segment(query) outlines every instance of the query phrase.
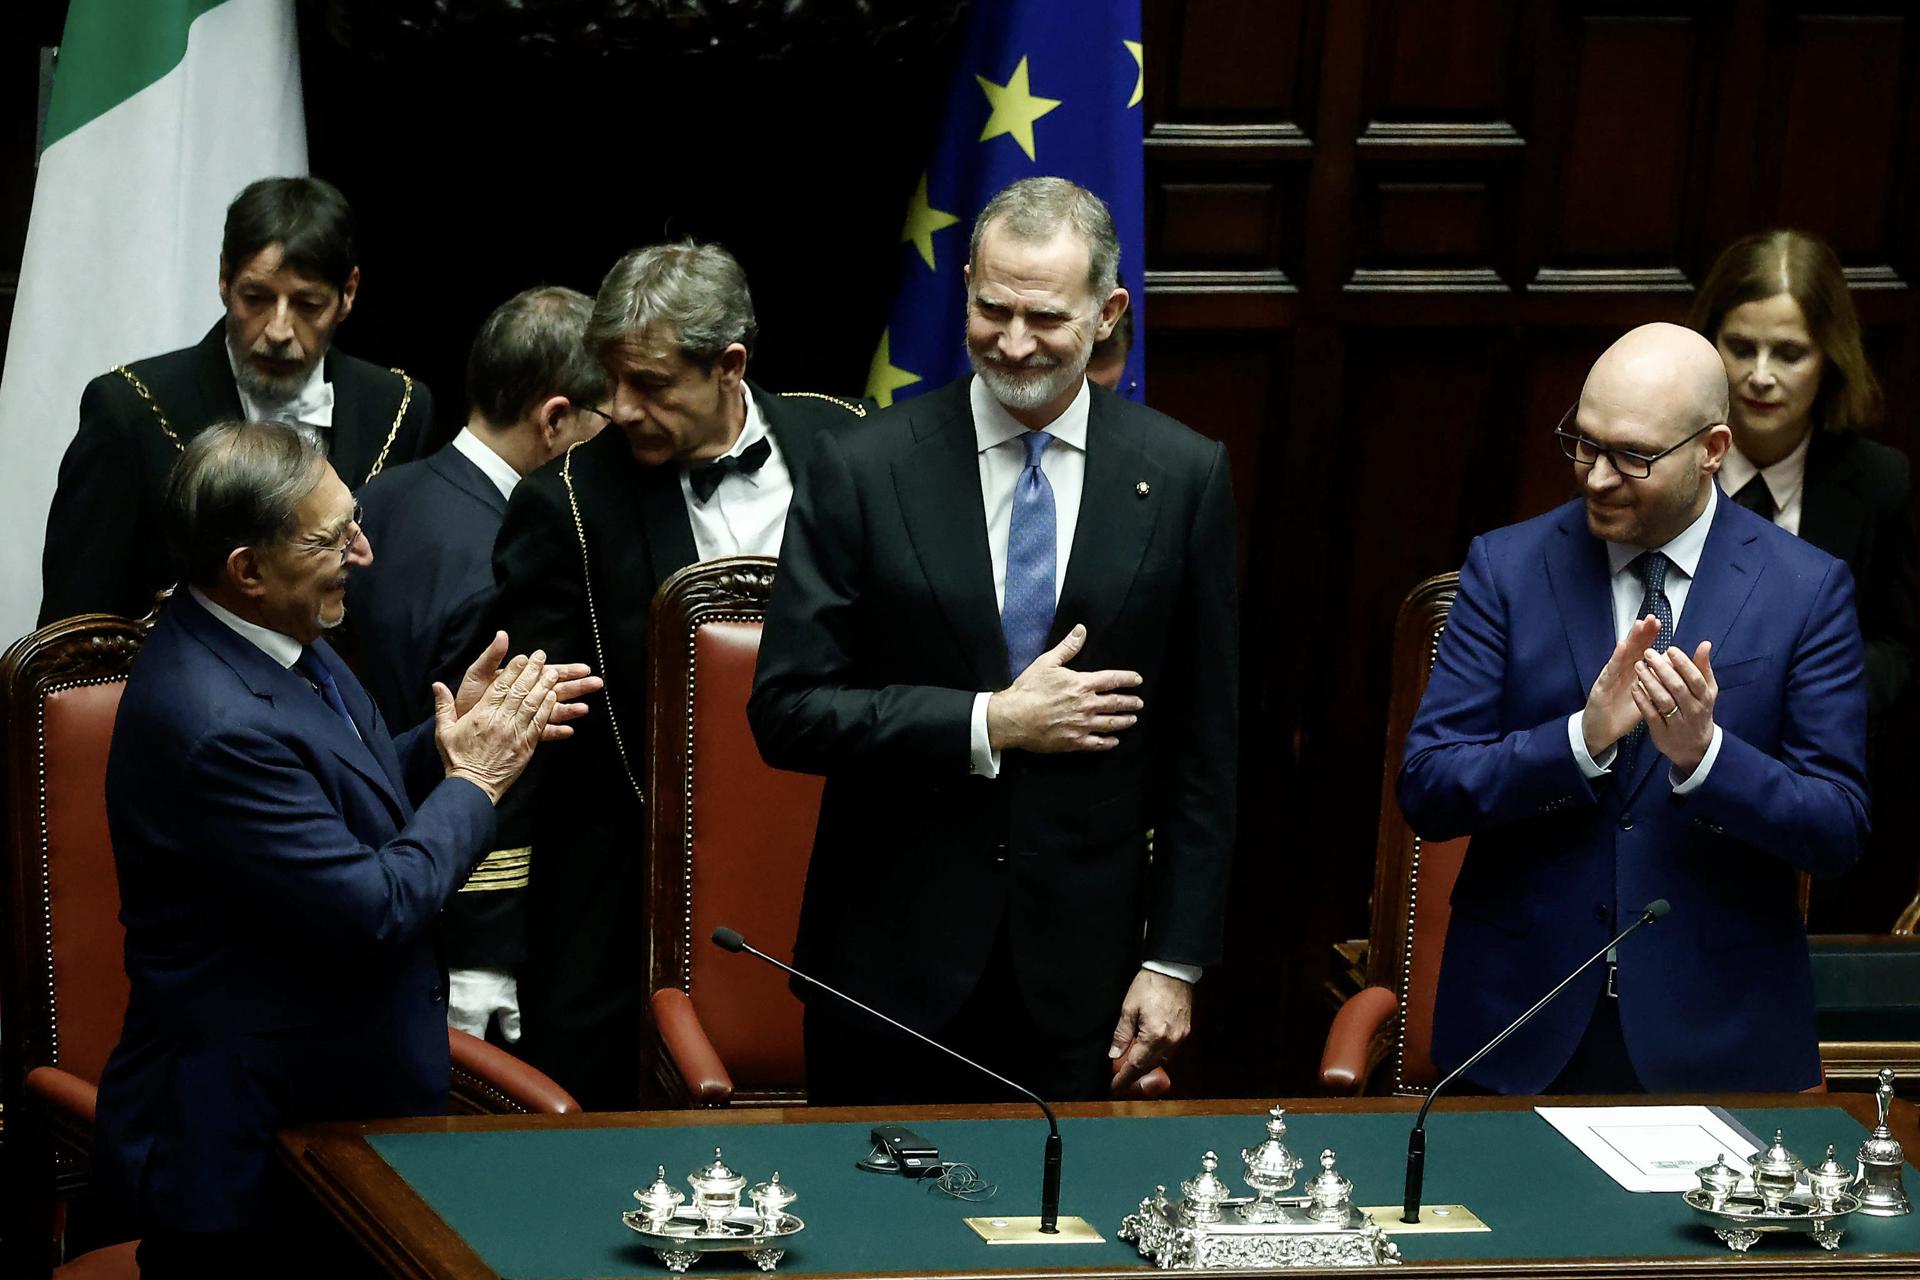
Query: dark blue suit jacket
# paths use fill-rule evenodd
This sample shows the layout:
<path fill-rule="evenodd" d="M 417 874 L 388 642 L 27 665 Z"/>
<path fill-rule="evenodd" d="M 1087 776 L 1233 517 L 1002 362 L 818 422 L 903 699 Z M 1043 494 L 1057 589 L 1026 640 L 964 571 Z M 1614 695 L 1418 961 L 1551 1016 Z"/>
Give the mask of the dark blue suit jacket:
<path fill-rule="evenodd" d="M 229 1231 L 259 1223 L 261 1186 L 275 1129 L 309 1120 L 433 1113 L 444 1110 L 448 1084 L 444 975 L 429 937 L 432 920 L 487 847 L 493 831 L 493 808 L 477 786 L 443 778 L 430 722 L 394 741 L 359 683 L 323 642 L 313 646 L 332 671 L 359 731 L 357 736 L 305 681 L 224 625 L 184 592 L 174 598 L 134 666 L 119 708 L 106 774 L 107 807 L 120 884 L 131 998 L 122 1037 L 102 1075 L 95 1132 L 94 1175 L 110 1194 L 129 1202 L 143 1228 L 187 1232 Z"/>
<path fill-rule="evenodd" d="M 1647 743 L 1630 773 L 1589 782 L 1575 762 L 1566 727 L 1615 646 L 1607 548 L 1588 531 L 1581 501 L 1473 541 L 1427 691 L 1407 739 L 1397 794 L 1411 826 L 1429 840 L 1473 836 L 1455 891 L 1435 1010 L 1433 1057 L 1444 1070 L 1462 1062 L 1655 898 L 1670 899 L 1672 913 L 1619 948 L 1620 1018 L 1635 1071 L 1650 1090 L 1802 1090 L 1820 1078 L 1809 969 L 1795 871 L 1834 875 L 1857 859 L 1867 832 L 1864 666 L 1851 577 L 1844 564 L 1728 501 L 1720 500 L 1673 642 L 1688 655 L 1710 639 L 1723 746 L 1705 782 L 1684 797 L 1672 794 L 1667 761 Z M 1563 1070 L 1589 1021 L 1604 978 L 1598 966 L 1469 1074 L 1478 1085 L 1508 1093 L 1538 1093 Z"/>
<path fill-rule="evenodd" d="M 479 632 L 493 595 L 492 550 L 508 503 L 493 482 L 450 443 L 428 458 L 385 471 L 358 492 L 375 561 L 349 578 L 347 603 L 356 643 L 357 669 L 380 710 L 393 723 L 412 724 L 432 714 L 431 681 L 465 669 L 482 647 Z"/>

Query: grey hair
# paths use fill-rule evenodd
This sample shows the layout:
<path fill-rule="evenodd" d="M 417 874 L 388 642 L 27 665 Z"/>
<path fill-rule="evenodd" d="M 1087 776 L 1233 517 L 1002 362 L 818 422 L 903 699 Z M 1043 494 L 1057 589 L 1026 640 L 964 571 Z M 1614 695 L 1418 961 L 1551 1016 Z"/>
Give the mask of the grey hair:
<path fill-rule="evenodd" d="M 629 252 L 612 267 L 599 289 L 586 332 L 586 345 L 597 355 L 656 325 L 671 329 L 684 357 L 708 366 L 736 342 L 752 351 L 758 334 L 755 313 L 744 270 L 732 254 L 718 244 L 704 244 L 688 239 Z"/>
<path fill-rule="evenodd" d="M 491 425 L 511 428 L 529 409 L 553 395 L 562 395 L 576 405 L 597 405 L 608 393 L 608 375 L 585 345 L 584 335 L 594 303 L 579 291 L 557 286 L 542 286 L 523 291 L 496 308 L 482 326 L 469 352 L 466 381 L 469 404 Z"/>
<path fill-rule="evenodd" d="M 163 500 L 167 536 L 189 584 L 207 588 L 222 579 L 228 557 L 236 548 L 266 546 L 288 535 L 297 505 L 313 490 L 328 459 L 318 439 L 309 429 L 272 421 L 248 422 L 227 421 L 205 428 L 189 441 L 168 476 Z"/>
<path fill-rule="evenodd" d="M 1120 243 L 1110 211 L 1098 196 L 1070 180 L 1047 175 L 1020 180 L 998 192 L 984 207 L 974 222 L 968 262 L 977 263 L 984 232 L 997 221 L 1005 232 L 1024 243 L 1048 242 L 1064 227 L 1069 227 L 1089 249 L 1088 287 L 1101 301 L 1118 286 Z"/>

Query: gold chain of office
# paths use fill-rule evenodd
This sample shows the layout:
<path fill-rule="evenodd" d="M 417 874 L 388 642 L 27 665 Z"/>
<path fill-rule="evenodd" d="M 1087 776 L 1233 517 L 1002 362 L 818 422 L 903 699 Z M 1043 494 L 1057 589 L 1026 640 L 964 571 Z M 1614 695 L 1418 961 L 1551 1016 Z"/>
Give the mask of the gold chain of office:
<path fill-rule="evenodd" d="M 380 475 L 410 406 L 414 383 L 409 374 L 396 367 L 388 370 L 402 379 L 403 393 L 386 438 L 369 472 L 361 483 L 365 483 Z M 122 377 L 148 407 L 162 432 L 177 451 L 184 451 L 184 444 L 171 426 L 163 410 L 146 385 L 131 369 L 125 366 L 115 366 L 112 371 Z"/>

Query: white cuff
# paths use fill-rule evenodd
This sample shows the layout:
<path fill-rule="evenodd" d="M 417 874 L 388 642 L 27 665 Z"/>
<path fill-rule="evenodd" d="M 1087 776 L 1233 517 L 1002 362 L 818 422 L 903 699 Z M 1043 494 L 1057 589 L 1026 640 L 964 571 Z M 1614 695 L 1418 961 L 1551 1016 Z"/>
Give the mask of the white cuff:
<path fill-rule="evenodd" d="M 1676 781 L 1671 766 L 1669 772 L 1669 779 L 1673 795 L 1684 795 L 1696 789 L 1704 783 L 1719 753 L 1723 740 L 1723 731 L 1716 722 L 1708 748 L 1690 776 L 1683 781 Z"/>
<path fill-rule="evenodd" d="M 1000 767 L 1000 753 L 990 746 L 987 721 L 987 705 L 991 693 L 977 693 L 972 706 L 970 737 L 970 775 L 989 779 L 996 778 Z"/>
<path fill-rule="evenodd" d="M 1200 966 L 1152 960 L 1142 961 L 1142 968 L 1157 973 L 1180 980 L 1190 985 L 1197 983 L 1202 975 L 1203 970 Z"/>
<path fill-rule="evenodd" d="M 1571 748 L 1577 765 L 1585 777 L 1591 780 L 1606 776 L 1617 755 L 1617 743 L 1608 745 L 1597 760 L 1587 751 L 1584 735 L 1584 709 L 1570 716 L 1567 723 Z"/>

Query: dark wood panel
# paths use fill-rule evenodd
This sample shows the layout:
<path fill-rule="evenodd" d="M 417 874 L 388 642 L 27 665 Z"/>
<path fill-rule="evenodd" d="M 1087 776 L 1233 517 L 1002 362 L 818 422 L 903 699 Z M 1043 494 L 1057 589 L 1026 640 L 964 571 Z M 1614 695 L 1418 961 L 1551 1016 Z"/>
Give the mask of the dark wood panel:
<path fill-rule="evenodd" d="M 1498 228 L 1497 196 L 1487 180 L 1426 178 L 1415 175 L 1376 178 L 1362 186 L 1356 230 L 1358 260 L 1362 266 L 1409 266 L 1419 264 L 1474 264 L 1486 266 L 1493 262 Z"/>
<path fill-rule="evenodd" d="M 1692 131 L 1697 34 L 1691 22 L 1677 18 L 1637 19 L 1589 16 L 1580 22 L 1574 65 L 1569 70 L 1574 102 L 1565 140 L 1556 240 L 1562 265 L 1618 262 L 1661 267 L 1673 262 L 1680 244 L 1680 218 Z"/>
<path fill-rule="evenodd" d="M 1894 199 L 1901 135 L 1906 122 L 1900 107 L 1908 91 L 1912 21 L 1902 15 L 1872 17 L 1802 16 L 1792 36 L 1792 68 L 1779 141 L 1783 159 L 1777 219 L 1788 226 L 1819 228 L 1846 260 L 1890 261 L 1896 207 Z"/>
<path fill-rule="evenodd" d="M 1272 182 L 1216 183 L 1170 182 L 1155 190 L 1152 201 L 1160 230 L 1157 259 L 1171 266 L 1259 267 L 1275 264 L 1282 223 L 1279 192 Z"/>
<path fill-rule="evenodd" d="M 1258 4 L 1215 5 L 1203 4 L 1161 7 L 1163 22 L 1148 25 L 1168 40 L 1173 69 L 1167 84 L 1168 95 L 1157 118 L 1182 119 L 1255 116 L 1301 122 L 1304 116 L 1303 99 L 1313 91 L 1310 18 L 1317 7 L 1300 0 L 1265 0 Z"/>
<path fill-rule="evenodd" d="M 1370 120 L 1507 120 L 1512 114 L 1511 91 L 1519 70 L 1517 0 L 1457 0 L 1443 5 L 1427 0 L 1384 0 L 1374 6 L 1366 107 Z"/>

